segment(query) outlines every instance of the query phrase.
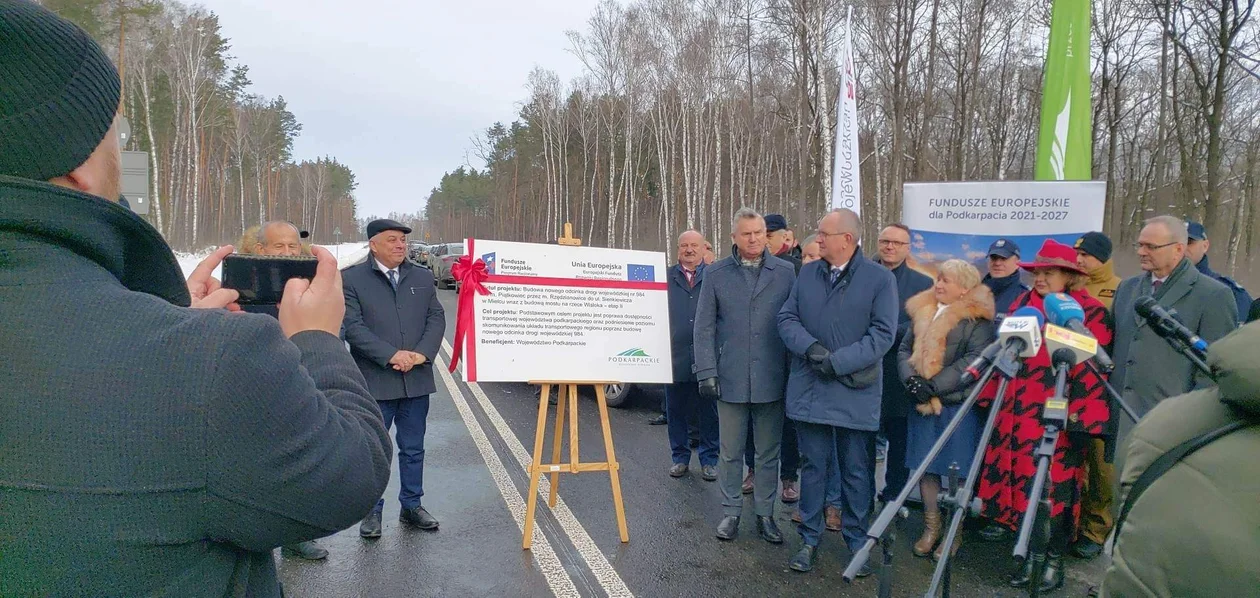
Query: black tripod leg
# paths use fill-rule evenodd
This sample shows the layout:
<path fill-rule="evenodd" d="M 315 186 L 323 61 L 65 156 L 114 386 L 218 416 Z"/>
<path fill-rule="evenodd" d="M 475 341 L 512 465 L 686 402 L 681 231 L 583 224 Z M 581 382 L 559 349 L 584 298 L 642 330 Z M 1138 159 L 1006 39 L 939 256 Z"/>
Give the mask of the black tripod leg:
<path fill-rule="evenodd" d="M 898 516 L 881 539 L 882 563 L 879 578 L 878 598 L 892 598 L 893 571 L 892 567 L 896 537 L 900 530 L 902 517 Z"/>
<path fill-rule="evenodd" d="M 1047 551 L 1050 543 L 1051 531 L 1050 515 L 1051 511 L 1051 505 L 1048 497 L 1049 489 L 1049 484 L 1046 485 L 1041 498 L 1036 504 L 1037 511 L 1031 541 L 1029 558 L 1033 559 L 1033 568 L 1029 583 L 1029 596 L 1035 598 L 1041 595 L 1040 588 L 1047 564 Z"/>

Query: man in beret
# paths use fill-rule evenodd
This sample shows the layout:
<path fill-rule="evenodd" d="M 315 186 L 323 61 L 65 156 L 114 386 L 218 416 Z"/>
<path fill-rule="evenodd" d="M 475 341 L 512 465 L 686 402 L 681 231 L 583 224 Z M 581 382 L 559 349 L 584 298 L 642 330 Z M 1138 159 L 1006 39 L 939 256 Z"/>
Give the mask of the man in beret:
<path fill-rule="evenodd" d="M 390 443 L 375 402 L 337 335 L 345 307 L 335 258 L 321 247 L 314 280 L 288 280 L 277 318 L 239 312 L 237 291 L 222 288 L 210 275 L 233 247 L 220 247 L 185 280 L 171 250 L 157 230 L 119 203 L 120 152 L 113 125 L 120 97 L 119 75 L 99 46 L 83 31 L 32 1 L 0 0 L 0 256 L 0 353 L 5 361 L 0 383 L 0 596 L 282 596 L 271 549 L 338 532 L 367 514 L 389 481 Z"/>
<path fill-rule="evenodd" d="M 1234 296 L 1240 321 L 1244 320 L 1250 309 L 1252 298 L 1244 288 L 1231 278 L 1215 272 L 1210 266 L 1208 255 L 1211 245 L 1204 226 L 1199 222 L 1187 221 L 1187 232 L 1188 242 L 1186 248 L 1186 255 L 1201 273 L 1220 282 L 1229 288 Z"/>
<path fill-rule="evenodd" d="M 1115 293 L 1122 279 L 1114 273 L 1114 265 L 1111 259 L 1113 246 L 1111 239 L 1101 232 L 1094 231 L 1083 234 L 1076 242 L 1077 264 L 1087 273 L 1088 279 L 1085 286 L 1091 296 L 1100 301 L 1109 311 L 1112 307 Z"/>
<path fill-rule="evenodd" d="M 385 428 L 395 427 L 395 438 L 398 449 L 401 512 L 398 519 L 403 523 L 424 530 L 437 530 L 439 523 L 421 504 L 423 494 L 424 440 L 430 403 L 429 395 L 436 390 L 433 367 L 445 330 L 444 311 L 437 297 L 434 276 L 430 270 L 416 266 L 407 260 L 409 227 L 388 219 L 379 219 L 367 224 L 370 254 L 363 262 L 348 267 L 343 271 L 345 305 L 344 336 L 380 410 Z M 384 503 L 382 498 L 361 523 L 360 535 L 365 538 L 378 538 L 381 534 L 381 520 Z"/>

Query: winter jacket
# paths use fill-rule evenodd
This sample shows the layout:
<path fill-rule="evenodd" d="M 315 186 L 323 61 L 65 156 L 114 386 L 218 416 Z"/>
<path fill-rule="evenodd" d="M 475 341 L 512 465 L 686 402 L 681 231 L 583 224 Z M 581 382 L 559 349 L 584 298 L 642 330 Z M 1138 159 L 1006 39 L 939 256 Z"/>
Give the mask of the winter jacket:
<path fill-rule="evenodd" d="M 343 269 L 343 285 L 346 307 L 343 329 L 344 336 L 373 396 L 377 401 L 422 397 L 436 391 L 433 369 L 445 330 L 444 311 L 437 297 L 434 277 L 431 271 L 405 261 L 399 266 L 397 288 L 392 288 L 386 274 L 380 270 L 375 259 L 370 254 L 365 261 Z M 414 351 L 425 356 L 428 360 L 405 373 L 393 369 L 389 362 L 398 350 Z"/>
<path fill-rule="evenodd" d="M 704 266 L 700 265 L 694 275 L 694 285 L 689 285 L 680 264 L 670 268 L 667 282 L 668 308 L 669 312 L 673 377 L 673 382 L 692 382 L 696 380 L 693 370 L 694 362 L 694 325 L 699 297 L 702 286 Z"/>
<path fill-rule="evenodd" d="M 931 288 L 914 296 L 906 303 L 906 310 L 910 313 L 913 323 L 899 347 L 898 354 L 899 375 L 902 382 L 916 375 L 927 379 L 938 391 L 937 397 L 945 404 L 961 403 L 972 389 L 961 384 L 961 378 L 966 368 L 991 342 L 996 333 L 993 321 L 995 310 L 991 291 L 984 285 L 978 285 L 965 295 L 951 304 L 937 317 L 938 303 Z"/>
<path fill-rule="evenodd" d="M 1249 324 L 1211 346 L 1207 361 L 1217 373 L 1218 387 L 1195 391 L 1160 403 L 1133 430 L 1121 479 L 1122 505 L 1134 483 L 1159 456 L 1190 439 L 1235 421 L 1250 425 L 1212 441 L 1175 464 L 1152 483 L 1134 503 L 1118 535 L 1102 590 L 1102 596 L 1217 597 L 1254 596 L 1260 589 L 1260 567 L 1256 567 L 1260 546 L 1260 419 L 1260 324 Z"/>
<path fill-rule="evenodd" d="M 1011 275 L 1000 278 L 995 278 L 990 275 L 986 274 L 982 281 L 993 292 L 996 309 L 995 322 L 1000 325 L 1001 321 L 1013 310 L 1012 305 L 1022 294 L 1032 289 L 1021 281 L 1022 271 L 1018 270 Z"/>
<path fill-rule="evenodd" d="M 1152 296 L 1152 277 L 1148 273 L 1122 281 L 1117 291 L 1114 305 L 1115 337 L 1113 358 L 1116 368 L 1111 377 L 1111 383 L 1140 417 L 1166 398 L 1211 385 L 1212 381 L 1197 371 L 1191 362 L 1157 334 L 1147 322 L 1137 314 L 1134 306 L 1138 296 Z M 1236 306 L 1230 290 L 1219 282 L 1201 273 L 1192 266 L 1188 259 L 1184 259 L 1154 296 L 1161 306 L 1169 310 L 1175 309 L 1182 323 L 1210 344 L 1237 328 Z M 1127 418 L 1121 420 L 1122 431 L 1128 431 Z"/>
<path fill-rule="evenodd" d="M 897 324 L 898 302 L 895 279 L 890 271 L 865 257 L 858 250 L 834 285 L 829 279 L 830 264 L 822 259 L 806 265 L 778 315 L 778 331 L 792 356 L 786 403 L 787 416 L 793 420 L 870 431 L 879 430 L 883 377 L 882 368 L 884 356 L 892 346 Z M 817 341 L 828 351 L 836 377 L 828 377 L 816 372 L 805 357 L 807 351 Z M 839 379 L 847 374 L 870 382 L 863 388 L 852 388 Z"/>
<path fill-rule="evenodd" d="M 1244 320 L 1248 314 L 1252 302 L 1252 298 L 1246 289 L 1229 277 L 1218 273 L 1213 270 L 1210 265 L 1208 256 L 1206 254 L 1196 265 L 1196 269 L 1201 273 L 1220 282 L 1230 289 L 1233 294 L 1237 307 L 1237 312 L 1240 322 Z"/>
<path fill-rule="evenodd" d="M 1091 296 L 1095 298 L 1108 309 L 1112 309 L 1115 292 L 1122 280 L 1114 272 L 1114 261 L 1108 260 L 1099 268 L 1088 273 L 1088 279 L 1085 286 Z"/>
<path fill-rule="evenodd" d="M 903 339 L 912 324 L 905 305 L 907 300 L 933 287 L 933 279 L 913 269 L 905 262 L 891 270 L 896 281 L 898 300 L 898 324 L 892 347 L 884 357 L 883 368 L 884 379 L 881 412 L 881 419 L 900 418 L 907 417 L 915 401 L 907 394 L 902 379 L 899 375 L 898 351 Z"/>
<path fill-rule="evenodd" d="M 329 535 L 353 525 L 370 511 L 388 483 L 392 448 L 378 409 L 351 358 L 335 335 L 311 330 L 286 339 L 276 319 L 262 315 L 189 308 L 190 296 L 174 255 L 155 229 L 121 205 L 49 184 L 0 176 L 0 347 L 5 367 L 0 368 L 0 597 L 65 596 L 276 597 L 280 595 L 272 548 Z"/>
<path fill-rule="evenodd" d="M 720 399 L 729 403 L 768 403 L 782 400 L 787 379 L 787 353 L 776 326 L 776 319 L 780 308 L 791 292 L 795 276 L 792 265 L 765 252 L 755 283 L 750 284 L 736 252 L 704 268 L 704 279 L 696 312 L 694 334 L 695 373 L 698 381 L 717 376 L 720 387 Z"/>

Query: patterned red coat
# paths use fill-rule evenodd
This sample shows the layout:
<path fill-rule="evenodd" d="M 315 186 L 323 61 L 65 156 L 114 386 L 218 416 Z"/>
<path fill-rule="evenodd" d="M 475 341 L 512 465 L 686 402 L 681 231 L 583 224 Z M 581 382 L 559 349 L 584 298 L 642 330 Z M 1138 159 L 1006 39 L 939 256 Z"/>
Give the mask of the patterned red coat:
<path fill-rule="evenodd" d="M 1035 451 L 1045 431 L 1040 419 L 1045 400 L 1054 393 L 1055 375 L 1044 345 L 1037 355 L 1024 361 L 1020 373 L 1008 385 L 1007 394 L 995 423 L 995 429 L 985 456 L 978 494 L 984 505 L 983 512 L 986 517 L 1013 530 L 1019 527 L 1036 470 Z M 1084 472 L 1085 446 L 1080 437 L 1103 435 L 1109 432 L 1110 411 L 1108 397 L 1101 380 L 1082 363 L 1069 370 L 1066 393 L 1069 399 L 1068 433 L 1059 436 L 1049 473 L 1051 516 L 1057 519 L 1055 529 L 1066 531 L 1074 528 L 1079 515 L 1078 497 L 1085 478 Z M 1086 326 L 1101 345 L 1111 344 L 1113 330 L 1110 316 L 1102 304 L 1082 289 L 1069 294 L 1084 308 Z M 1011 313 L 1024 305 L 1043 309 L 1043 297 L 1032 290 L 1021 295 L 1007 311 Z M 997 383 L 995 378 L 981 394 L 981 405 L 988 405 L 996 395 Z"/>

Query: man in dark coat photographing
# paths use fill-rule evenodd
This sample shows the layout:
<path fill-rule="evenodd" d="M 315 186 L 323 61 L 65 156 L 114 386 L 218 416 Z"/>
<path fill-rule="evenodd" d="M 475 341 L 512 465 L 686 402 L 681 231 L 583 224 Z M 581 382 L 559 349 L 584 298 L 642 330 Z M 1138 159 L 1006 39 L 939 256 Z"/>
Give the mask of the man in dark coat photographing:
<path fill-rule="evenodd" d="M 388 483 L 391 449 L 378 409 L 337 334 L 345 307 L 335 258 L 319 247 L 314 279 L 287 282 L 277 318 L 239 312 L 237 291 L 222 288 L 211 274 L 233 247 L 219 247 L 185 280 L 171 250 L 155 228 L 117 202 L 121 174 L 118 138 L 113 125 L 120 97 L 119 74 L 96 43 L 83 31 L 31 1 L 0 0 L 0 257 L 0 356 L 0 561 L 0 596 L 149 596 L 278 598 L 281 593 L 271 549 L 335 533 L 364 517 Z"/>
<path fill-rule="evenodd" d="M 401 522 L 425 530 L 437 530 L 439 523 L 421 504 L 423 493 L 424 442 L 430 394 L 436 390 L 432 362 L 438 353 L 445 329 L 444 311 L 437 297 L 434 276 L 428 269 L 415 266 L 406 259 L 408 248 L 406 237 L 412 229 L 392 220 L 382 219 L 367 224 L 370 254 L 363 262 L 346 268 L 344 272 L 345 319 L 343 329 L 352 354 L 380 408 L 385 427 L 396 426 L 395 436 L 399 455 Z M 381 515 L 384 503 L 382 498 L 360 525 L 360 536 L 375 539 L 381 535 Z"/>
<path fill-rule="evenodd" d="M 860 250 L 862 224 L 856 212 L 841 208 L 830 213 L 818 223 L 818 237 L 822 259 L 806 265 L 778 315 L 778 331 L 792 356 L 787 392 L 787 416 L 795 420 L 803 459 L 800 507 L 802 522 L 799 527 L 804 545 L 788 564 L 792 570 L 810 571 L 824 524 L 828 463 L 834 451 L 842 478 L 842 534 L 850 550 L 857 551 L 866 540 L 867 520 L 873 505 L 875 436 L 880 426 L 883 359 L 892 346 L 897 327 L 899 305 L 895 278 L 889 270 L 865 258 Z M 865 566 L 857 575 L 866 576 L 871 572 Z"/>

